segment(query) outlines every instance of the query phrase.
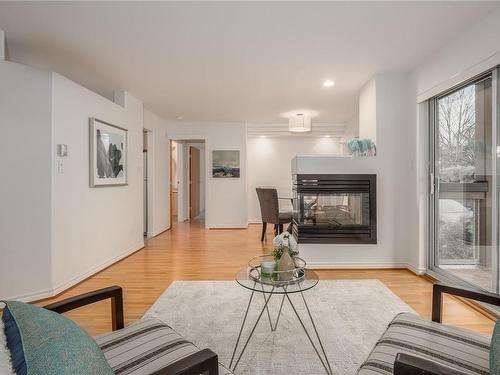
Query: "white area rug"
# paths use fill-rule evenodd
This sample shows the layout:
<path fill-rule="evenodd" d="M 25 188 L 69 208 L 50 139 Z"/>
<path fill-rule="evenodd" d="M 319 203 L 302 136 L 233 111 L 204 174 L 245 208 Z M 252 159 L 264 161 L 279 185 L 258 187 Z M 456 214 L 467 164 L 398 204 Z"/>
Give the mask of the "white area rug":
<path fill-rule="evenodd" d="M 14 374 L 10 360 L 10 353 L 6 345 L 6 338 L 4 332 L 4 325 L 2 320 L 0 316 L 0 375 L 9 375 Z"/>
<path fill-rule="evenodd" d="M 334 374 L 354 374 L 365 359 L 394 316 L 401 312 L 415 312 L 378 280 L 331 280 L 319 282 L 316 287 L 304 293 L 327 353 Z M 251 292 L 231 281 L 179 281 L 173 283 L 145 314 L 162 320 L 201 348 L 208 347 L 217 353 L 222 364 L 228 366 Z M 310 374 L 326 374 L 294 313 L 286 299 L 276 332 L 271 332 L 268 318 L 265 312 L 236 370 L 235 374 L 271 374 L 275 375 Z M 263 305 L 263 295 L 256 292 L 242 337 L 246 339 Z M 301 296 L 293 294 L 291 298 L 307 327 L 313 332 Z M 274 295 L 269 304 L 272 318 L 276 317 L 281 299 Z"/>

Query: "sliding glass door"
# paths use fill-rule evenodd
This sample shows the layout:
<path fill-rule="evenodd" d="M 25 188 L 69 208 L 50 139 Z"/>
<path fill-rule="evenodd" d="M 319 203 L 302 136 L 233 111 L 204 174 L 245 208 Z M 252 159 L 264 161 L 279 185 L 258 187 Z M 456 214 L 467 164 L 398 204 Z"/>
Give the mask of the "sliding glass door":
<path fill-rule="evenodd" d="M 435 98 L 430 101 L 431 144 L 430 154 L 431 208 L 430 229 L 431 239 L 430 269 L 440 275 L 490 291 L 498 292 L 498 206 L 496 177 L 498 173 L 497 158 L 496 104 L 496 91 L 492 87 L 496 79 L 496 73 L 489 73 L 477 79 Z"/>

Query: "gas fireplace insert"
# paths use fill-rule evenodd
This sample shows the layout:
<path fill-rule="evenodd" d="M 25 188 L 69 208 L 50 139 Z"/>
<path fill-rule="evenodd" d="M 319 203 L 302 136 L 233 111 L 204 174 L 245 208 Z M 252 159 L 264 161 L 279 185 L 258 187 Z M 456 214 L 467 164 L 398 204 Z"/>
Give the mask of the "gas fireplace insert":
<path fill-rule="evenodd" d="M 299 243 L 356 244 L 377 244 L 376 179 L 376 174 L 298 174 L 293 176 L 294 206 L 293 233 Z"/>

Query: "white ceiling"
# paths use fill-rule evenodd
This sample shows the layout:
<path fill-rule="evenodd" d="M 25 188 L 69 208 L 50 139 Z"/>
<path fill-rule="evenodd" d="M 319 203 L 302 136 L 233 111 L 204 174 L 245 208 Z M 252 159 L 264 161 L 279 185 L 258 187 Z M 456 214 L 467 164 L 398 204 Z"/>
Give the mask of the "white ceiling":
<path fill-rule="evenodd" d="M 0 28 L 6 31 L 9 58 L 14 61 L 54 70 L 110 98 L 113 87 L 124 89 L 143 99 L 147 107 L 167 119 L 182 116 L 186 120 L 270 122 L 282 121 L 280 114 L 296 109 L 308 109 L 320 113 L 313 121 L 330 122 L 344 122 L 351 119 L 356 110 L 357 94 L 364 83 L 376 73 L 411 70 L 461 31 L 477 22 L 500 4 L 477 2 L 317 2 L 243 2 L 219 3 L 168 2 L 46 3 L 0 2 Z M 323 88 L 321 82 L 328 78 L 337 82 L 332 89 Z"/>

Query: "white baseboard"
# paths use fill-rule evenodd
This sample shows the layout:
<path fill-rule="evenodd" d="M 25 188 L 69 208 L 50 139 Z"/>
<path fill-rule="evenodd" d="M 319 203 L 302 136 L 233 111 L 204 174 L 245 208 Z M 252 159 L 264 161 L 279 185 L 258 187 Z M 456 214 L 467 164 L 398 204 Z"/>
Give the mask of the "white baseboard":
<path fill-rule="evenodd" d="M 248 224 L 210 224 L 206 226 L 206 227 L 210 229 L 246 229 L 248 228 Z"/>
<path fill-rule="evenodd" d="M 260 219 L 248 219 L 248 224 L 262 224 L 262 220 Z"/>
<path fill-rule="evenodd" d="M 171 226 L 169 225 L 165 225 L 165 226 L 157 230 L 152 232 L 148 232 L 147 234 L 147 238 L 151 238 L 156 236 L 162 233 L 171 228 Z"/>
<path fill-rule="evenodd" d="M 393 268 L 402 269 L 407 268 L 406 263 L 385 262 L 381 263 L 373 263 L 351 262 L 307 262 L 307 268 L 316 269 L 374 269 Z"/>
<path fill-rule="evenodd" d="M 36 291 L 32 293 L 5 298 L 8 300 L 16 300 L 24 302 L 30 302 L 52 297 L 64 291 L 95 274 L 128 256 L 141 249 L 144 247 L 144 242 L 137 245 L 97 266 L 93 267 L 85 272 L 77 276 L 58 284 L 53 288 L 44 290 Z"/>
<path fill-rule="evenodd" d="M 417 275 L 424 275 L 426 273 L 427 269 L 425 268 L 419 268 L 415 267 L 412 265 L 407 263 L 406 266 L 406 268 L 412 272 Z"/>

